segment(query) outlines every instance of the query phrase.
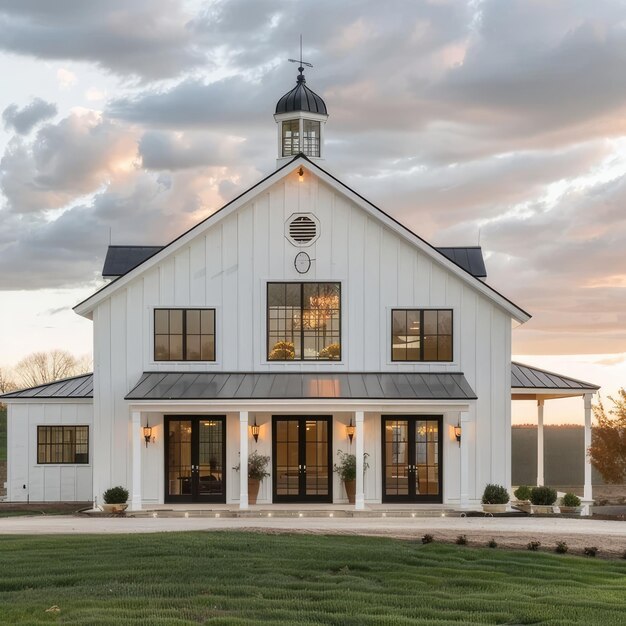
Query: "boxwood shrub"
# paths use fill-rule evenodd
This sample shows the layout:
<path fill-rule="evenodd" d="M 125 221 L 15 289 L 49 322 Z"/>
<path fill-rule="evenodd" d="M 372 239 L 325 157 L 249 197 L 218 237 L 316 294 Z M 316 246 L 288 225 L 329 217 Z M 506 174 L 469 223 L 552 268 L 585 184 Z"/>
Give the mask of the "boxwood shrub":
<path fill-rule="evenodd" d="M 549 487 L 544 486 L 534 487 L 531 490 L 531 495 L 530 499 L 533 505 L 541 505 L 548 506 L 552 505 L 556 502 L 557 498 L 557 494 L 556 490 Z"/>
<path fill-rule="evenodd" d="M 530 486 L 524 485 L 520 486 L 514 491 L 514 495 L 518 501 L 526 501 L 530 500 L 531 490 Z"/>
<path fill-rule="evenodd" d="M 510 498 L 507 489 L 503 486 L 495 484 L 488 484 L 485 488 L 482 498 L 482 504 L 507 504 Z"/>

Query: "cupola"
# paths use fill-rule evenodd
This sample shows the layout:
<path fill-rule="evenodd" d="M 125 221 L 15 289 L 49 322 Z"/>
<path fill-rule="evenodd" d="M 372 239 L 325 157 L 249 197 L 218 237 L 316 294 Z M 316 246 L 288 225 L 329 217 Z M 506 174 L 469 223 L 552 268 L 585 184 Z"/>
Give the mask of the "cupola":
<path fill-rule="evenodd" d="M 278 154 L 277 165 L 279 166 L 301 153 L 314 160 L 323 159 L 324 153 L 323 139 L 324 135 L 323 129 L 328 117 L 326 106 L 322 98 L 306 86 L 303 63 L 300 62 L 296 86 L 280 98 L 276 106 L 274 118 L 277 123 L 278 137 Z"/>

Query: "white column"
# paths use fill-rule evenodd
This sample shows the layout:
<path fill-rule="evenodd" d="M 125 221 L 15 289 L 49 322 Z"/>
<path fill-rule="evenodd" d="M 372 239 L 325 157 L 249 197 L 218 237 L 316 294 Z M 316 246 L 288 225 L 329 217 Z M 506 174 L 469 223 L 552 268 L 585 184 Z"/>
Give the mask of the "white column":
<path fill-rule="evenodd" d="M 460 506 L 464 507 L 468 506 L 469 496 L 469 455 L 470 433 L 470 428 L 471 420 L 469 412 L 460 412 L 459 417 L 459 423 L 461 427 L 460 456 Z"/>
<path fill-rule="evenodd" d="M 544 399 L 538 399 L 537 404 L 537 481 L 537 486 L 543 486 L 545 481 L 544 474 Z"/>
<path fill-rule="evenodd" d="M 136 511 L 141 510 L 142 506 L 141 485 L 141 455 L 142 437 L 141 414 L 139 411 L 132 411 L 131 420 L 131 435 L 132 457 L 132 485 L 131 510 Z"/>
<path fill-rule="evenodd" d="M 585 461 L 584 468 L 584 490 L 583 499 L 591 501 L 592 499 L 592 468 L 588 452 L 588 450 L 591 445 L 591 439 L 592 433 L 591 429 L 592 401 L 592 394 L 585 394 L 584 399 L 584 412 L 585 416 L 584 439 L 584 457 Z"/>
<path fill-rule="evenodd" d="M 356 464 L 356 480 L 355 503 L 355 509 L 362 510 L 365 508 L 364 501 L 364 411 L 355 411 L 355 432 L 356 444 L 355 448 Z"/>
<path fill-rule="evenodd" d="M 240 411 L 239 415 L 240 417 L 240 498 L 239 509 L 248 509 L 248 456 L 249 452 L 248 435 L 248 411 Z"/>

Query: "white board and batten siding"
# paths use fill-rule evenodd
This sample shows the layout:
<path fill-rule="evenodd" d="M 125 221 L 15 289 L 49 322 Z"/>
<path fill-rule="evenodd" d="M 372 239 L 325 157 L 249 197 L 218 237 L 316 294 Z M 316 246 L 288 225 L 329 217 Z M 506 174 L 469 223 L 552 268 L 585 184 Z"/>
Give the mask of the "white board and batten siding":
<path fill-rule="evenodd" d="M 98 493 L 114 484 L 131 484 L 131 458 L 129 408 L 123 398 L 145 371 L 336 371 L 425 372 L 462 371 L 479 398 L 469 409 L 472 415 L 470 461 L 470 497 L 476 500 L 486 481 L 510 479 L 510 370 L 511 314 L 431 257 L 417 248 L 308 170 L 302 183 L 293 171 L 236 210 L 197 234 L 187 245 L 138 275 L 98 304 L 93 312 L 95 367 L 93 436 L 100 443 L 95 454 L 99 469 L 94 488 Z M 301 281 L 340 281 L 342 293 L 342 362 L 268 362 L 266 358 L 266 285 L 268 281 Z M 188 307 L 216 308 L 216 361 L 212 363 L 162 363 L 153 360 L 153 312 L 155 307 Z M 453 308 L 454 360 L 450 363 L 395 363 L 391 361 L 391 309 L 396 307 Z M 285 237 L 285 222 L 293 213 L 312 212 L 320 222 L 321 236 L 309 247 L 297 248 Z M 143 468 L 144 480 L 163 481 L 163 455 L 155 452 L 153 464 Z M 301 248 L 314 260 L 307 275 L 297 274 L 293 259 Z M 154 489 L 144 481 L 144 494 Z M 370 467 L 370 474 L 379 474 L 380 468 Z"/>
<path fill-rule="evenodd" d="M 8 406 L 7 437 L 9 444 L 7 452 L 7 494 L 9 501 L 22 502 L 91 501 L 93 496 L 92 468 L 94 447 L 92 433 L 92 420 L 93 408 L 91 402 L 82 400 L 63 402 L 54 401 L 28 402 L 11 402 Z M 89 425 L 89 464 L 37 464 L 37 427 L 41 425 L 55 426 L 64 425 Z"/>

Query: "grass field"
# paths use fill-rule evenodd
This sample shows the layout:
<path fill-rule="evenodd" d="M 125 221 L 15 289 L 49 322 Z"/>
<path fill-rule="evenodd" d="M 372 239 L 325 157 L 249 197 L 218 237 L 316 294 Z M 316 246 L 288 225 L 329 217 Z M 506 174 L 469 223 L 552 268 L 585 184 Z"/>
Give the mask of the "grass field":
<path fill-rule="evenodd" d="M 411 542 L 380 538 L 214 532 L 202 533 L 50 537 L 0 537 L 0 623 L 125 624 L 320 624 L 349 625 L 486 623 L 599 624 L 623 624 L 626 613 L 626 563 L 543 554 Z M 55 605 L 61 610 L 45 612 Z"/>

